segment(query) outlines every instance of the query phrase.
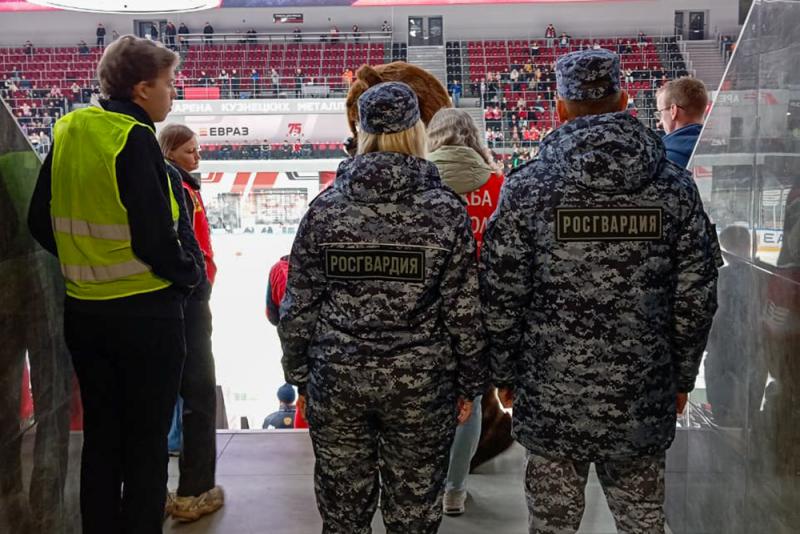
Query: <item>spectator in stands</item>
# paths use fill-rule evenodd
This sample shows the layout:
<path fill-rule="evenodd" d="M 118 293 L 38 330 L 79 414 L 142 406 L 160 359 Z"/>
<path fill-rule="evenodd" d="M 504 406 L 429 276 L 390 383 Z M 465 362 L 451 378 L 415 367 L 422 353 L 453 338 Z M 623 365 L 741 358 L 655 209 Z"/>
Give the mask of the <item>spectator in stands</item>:
<path fill-rule="evenodd" d="M 164 32 L 167 46 L 172 49 L 175 49 L 176 42 L 175 41 L 177 33 L 177 29 L 172 21 L 168 21 L 165 27 Z"/>
<path fill-rule="evenodd" d="M 666 83 L 657 93 L 657 107 L 661 124 L 667 134 L 663 139 L 669 160 L 683 167 L 687 167 L 690 158 L 702 129 L 706 108 L 708 104 L 708 96 L 706 88 L 702 81 L 689 77 L 683 77 Z"/>
<path fill-rule="evenodd" d="M 208 74 L 203 70 L 202 72 L 201 70 L 198 80 L 198 82 L 201 87 L 208 87 L 212 85 L 213 85 L 212 81 Z"/>
<path fill-rule="evenodd" d="M 96 46 L 104 47 L 105 41 L 106 30 L 102 23 L 98 23 L 96 30 Z"/>
<path fill-rule="evenodd" d="M 25 54 L 31 56 L 33 55 L 35 50 L 34 46 L 30 40 L 26 40 L 23 46 L 24 55 Z"/>
<path fill-rule="evenodd" d="M 115 30 L 112 30 L 112 42 L 117 40 L 120 36 L 117 30 L 113 29 Z"/>
<path fill-rule="evenodd" d="M 149 32 L 149 38 L 154 41 L 158 41 L 159 39 L 159 30 L 157 25 L 156 22 L 151 22 Z"/>
<path fill-rule="evenodd" d="M 247 43 L 250 44 L 255 44 L 257 41 L 257 33 L 255 29 L 251 28 L 246 32 L 247 36 Z"/>
<path fill-rule="evenodd" d="M 389 24 L 387 20 L 384 20 L 381 26 L 381 32 L 388 33 L 392 32 L 392 28 L 390 24 Z"/>
<path fill-rule="evenodd" d="M 354 42 L 358 43 L 360 39 L 361 35 L 361 33 L 358 25 L 354 24 L 351 31 L 352 33 Z"/>
<path fill-rule="evenodd" d="M 81 91 L 81 87 L 76 83 L 78 82 L 73 82 L 70 88 L 70 89 L 72 95 L 72 99 L 71 97 L 72 102 L 78 102 L 80 99 Z"/>
<path fill-rule="evenodd" d="M 294 76 L 295 82 L 295 96 L 299 99 L 302 95 L 302 90 L 304 79 L 303 69 L 298 67 L 295 72 Z"/>
<path fill-rule="evenodd" d="M 644 46 L 647 42 L 647 37 L 645 33 L 641 31 L 638 34 L 638 42 L 639 46 Z"/>
<path fill-rule="evenodd" d="M 460 100 L 462 93 L 462 88 L 458 80 L 454 80 L 450 87 L 450 93 L 452 98 L 453 106 L 457 108 L 459 107 Z"/>
<path fill-rule="evenodd" d="M 559 41 L 559 45 L 561 48 L 565 48 L 569 47 L 570 42 L 570 38 L 569 37 L 566 33 L 562 33 L 560 36 Z"/>
<path fill-rule="evenodd" d="M 250 77 L 251 83 L 251 90 L 253 98 L 260 98 L 260 75 L 256 69 L 251 69 Z"/>
<path fill-rule="evenodd" d="M 354 77 L 354 73 L 353 72 L 350 68 L 346 68 L 343 73 L 342 76 L 343 83 L 345 88 L 347 89 L 348 88 L 352 85 Z"/>
<path fill-rule="evenodd" d="M 338 27 L 335 25 L 330 28 L 329 34 L 330 36 L 330 43 L 334 43 L 338 42 L 339 35 L 339 31 Z"/>
<path fill-rule="evenodd" d="M 222 98 L 230 98 L 230 78 L 226 70 L 223 68 L 217 78 L 218 84 L 221 89 L 221 94 Z"/>
<path fill-rule="evenodd" d="M 302 40 L 302 33 L 300 28 L 296 27 L 293 31 L 293 38 L 295 42 L 301 42 Z"/>
<path fill-rule="evenodd" d="M 296 393 L 294 387 L 289 384 L 284 384 L 277 390 L 277 396 L 279 403 L 279 410 L 267 416 L 262 425 L 262 429 L 290 429 L 294 428 L 295 415 L 298 408 L 295 405 Z"/>
<path fill-rule="evenodd" d="M 237 69 L 232 69 L 230 76 L 231 98 L 240 98 L 240 93 L 241 79 Z"/>
<path fill-rule="evenodd" d="M 624 48 L 624 53 L 627 54 L 632 54 L 633 52 L 633 47 L 632 49 L 633 43 L 629 40 L 628 39 L 625 43 Z"/>
<path fill-rule="evenodd" d="M 275 68 L 271 68 L 270 75 L 273 92 L 275 97 L 277 97 L 280 91 L 280 78 L 279 74 Z"/>
<path fill-rule="evenodd" d="M 187 36 L 190 32 L 189 28 L 188 28 L 184 22 L 181 22 L 178 29 L 178 40 L 180 45 L 183 50 L 189 49 L 189 44 Z"/>
<path fill-rule="evenodd" d="M 624 69 L 623 73 L 624 75 L 624 79 L 626 83 L 633 83 L 634 81 L 633 71 L 629 67 Z"/>
<path fill-rule="evenodd" d="M 539 56 L 540 51 L 540 47 L 539 46 L 538 41 L 532 41 L 531 45 L 530 46 L 530 53 L 531 57 L 535 59 L 535 58 Z"/>
<path fill-rule="evenodd" d="M 514 91 L 520 90 L 519 89 L 518 83 L 520 75 L 518 69 L 514 68 L 509 72 L 509 79 L 511 83 L 511 90 Z"/>
<path fill-rule="evenodd" d="M 82 40 L 78 42 L 77 46 L 79 54 L 84 55 L 88 55 L 90 52 L 88 45 L 85 41 Z"/>
<path fill-rule="evenodd" d="M 557 34 L 555 28 L 551 22 L 546 28 L 545 34 L 546 42 L 548 48 L 552 48 Z"/>
<path fill-rule="evenodd" d="M 203 39 L 205 44 L 213 44 L 214 29 L 209 22 L 206 22 L 203 29 Z"/>

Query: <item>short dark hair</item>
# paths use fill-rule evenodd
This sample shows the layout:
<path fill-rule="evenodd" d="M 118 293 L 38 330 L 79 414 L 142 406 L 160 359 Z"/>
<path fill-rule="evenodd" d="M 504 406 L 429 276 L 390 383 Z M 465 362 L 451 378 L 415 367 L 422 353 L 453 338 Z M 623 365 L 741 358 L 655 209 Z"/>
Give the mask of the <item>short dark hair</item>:
<path fill-rule="evenodd" d="M 149 82 L 156 79 L 163 70 L 177 65 L 180 59 L 178 54 L 167 48 L 160 43 L 130 35 L 125 35 L 116 40 L 106 48 L 97 68 L 97 74 L 103 96 L 118 99 L 129 99 L 132 95 L 133 87 L 142 81 Z"/>
<path fill-rule="evenodd" d="M 620 100 L 622 93 L 618 92 L 599 99 L 578 101 L 562 99 L 567 109 L 571 115 L 577 117 L 589 115 L 598 115 L 607 113 L 611 113 L 619 111 Z"/>

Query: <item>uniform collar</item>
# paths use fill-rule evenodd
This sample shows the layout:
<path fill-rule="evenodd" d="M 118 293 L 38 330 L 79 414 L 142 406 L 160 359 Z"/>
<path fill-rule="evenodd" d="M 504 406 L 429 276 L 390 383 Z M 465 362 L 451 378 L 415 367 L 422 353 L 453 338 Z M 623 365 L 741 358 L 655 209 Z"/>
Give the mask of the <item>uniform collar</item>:
<path fill-rule="evenodd" d="M 130 100 L 124 99 L 104 99 L 99 102 L 103 108 L 108 111 L 125 114 L 148 126 L 155 131 L 155 125 L 147 113 L 142 107 Z"/>

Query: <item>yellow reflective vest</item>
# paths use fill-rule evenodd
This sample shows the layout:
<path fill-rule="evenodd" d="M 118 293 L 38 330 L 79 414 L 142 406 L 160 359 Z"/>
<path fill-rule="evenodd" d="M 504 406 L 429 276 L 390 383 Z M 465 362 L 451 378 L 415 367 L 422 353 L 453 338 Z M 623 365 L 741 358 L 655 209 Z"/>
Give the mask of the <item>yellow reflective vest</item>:
<path fill-rule="evenodd" d="M 125 146 L 130 132 L 135 125 L 150 127 L 125 114 L 110 112 L 97 107 L 87 107 L 67 114 L 57 122 L 54 128 L 54 148 L 52 160 L 51 218 L 61 269 L 65 279 L 67 294 L 73 298 L 85 300 L 107 300 L 155 291 L 170 286 L 171 282 L 155 275 L 150 267 L 135 256 L 131 246 L 131 236 L 127 212 L 120 199 L 116 171 L 116 158 Z M 180 212 L 166 173 L 173 223 L 177 224 Z"/>

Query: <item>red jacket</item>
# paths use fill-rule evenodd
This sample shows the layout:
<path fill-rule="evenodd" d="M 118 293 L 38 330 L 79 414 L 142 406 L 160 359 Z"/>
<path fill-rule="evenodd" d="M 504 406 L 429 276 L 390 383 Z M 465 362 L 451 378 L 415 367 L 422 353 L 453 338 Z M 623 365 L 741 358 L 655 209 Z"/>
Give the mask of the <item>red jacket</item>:
<path fill-rule="evenodd" d="M 285 293 L 288 276 L 289 263 L 288 262 L 288 256 L 283 256 L 279 261 L 274 264 L 270 270 L 269 275 L 266 298 L 266 312 L 268 320 L 273 324 L 277 326 L 279 319 L 279 310 L 281 302 Z"/>
<path fill-rule="evenodd" d="M 181 173 L 184 177 L 183 184 L 186 194 L 188 200 L 187 205 L 192 222 L 195 235 L 205 260 L 207 275 L 209 282 L 213 285 L 215 278 L 217 268 L 214 262 L 210 234 L 210 230 L 203 201 L 199 189 L 199 184 L 186 179 L 187 174 Z"/>
<path fill-rule="evenodd" d="M 501 188 L 505 179 L 502 174 L 493 173 L 485 184 L 476 190 L 464 194 L 463 197 L 467 203 L 467 211 L 470 217 L 473 231 L 477 245 L 478 255 L 480 251 L 483 236 L 488 220 L 494 212 L 498 203 Z"/>

